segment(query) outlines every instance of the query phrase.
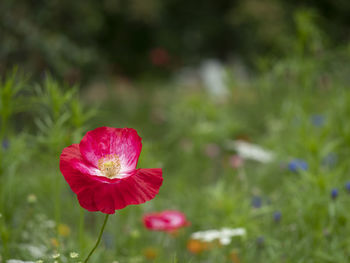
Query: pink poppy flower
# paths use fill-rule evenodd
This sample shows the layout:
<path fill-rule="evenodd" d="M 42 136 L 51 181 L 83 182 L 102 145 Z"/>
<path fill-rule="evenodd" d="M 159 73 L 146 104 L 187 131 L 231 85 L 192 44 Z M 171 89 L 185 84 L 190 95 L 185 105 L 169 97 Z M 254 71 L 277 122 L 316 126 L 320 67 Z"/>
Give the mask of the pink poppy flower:
<path fill-rule="evenodd" d="M 77 197 L 81 206 L 89 211 L 100 211 L 107 214 L 113 214 L 117 210 L 121 209 L 129 205 L 141 204 L 154 198 L 158 193 L 163 180 L 162 175 L 162 169 L 136 169 L 136 167 L 142 146 L 141 139 L 135 130 L 130 128 L 119 128 L 101 127 L 87 132 L 79 144 L 74 144 L 68 147 L 64 148 L 60 158 L 60 169 L 64 177 Z"/>
<path fill-rule="evenodd" d="M 187 226 L 190 224 L 186 219 L 185 215 L 182 213 L 178 211 L 172 210 L 167 210 L 162 212 L 156 213 L 151 213 L 144 215 L 143 220 L 143 222 L 146 228 L 150 230 L 171 232 L 176 230 L 182 227 Z"/>

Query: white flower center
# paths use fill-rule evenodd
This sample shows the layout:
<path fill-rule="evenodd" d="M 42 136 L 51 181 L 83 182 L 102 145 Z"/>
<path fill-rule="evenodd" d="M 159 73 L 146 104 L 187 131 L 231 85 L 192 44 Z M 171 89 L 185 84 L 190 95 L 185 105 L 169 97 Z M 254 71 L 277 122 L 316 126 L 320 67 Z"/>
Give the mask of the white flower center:
<path fill-rule="evenodd" d="M 107 177 L 109 178 L 113 178 L 118 176 L 120 172 L 121 168 L 121 164 L 118 155 L 114 154 L 109 154 L 111 155 L 107 155 L 98 160 L 98 167 L 102 174 Z"/>

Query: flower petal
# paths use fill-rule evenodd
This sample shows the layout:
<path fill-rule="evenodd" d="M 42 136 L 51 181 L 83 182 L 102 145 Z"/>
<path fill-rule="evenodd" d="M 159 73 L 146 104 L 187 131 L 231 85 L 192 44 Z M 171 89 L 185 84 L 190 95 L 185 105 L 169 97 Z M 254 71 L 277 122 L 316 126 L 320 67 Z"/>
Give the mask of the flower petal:
<path fill-rule="evenodd" d="M 99 211 L 95 203 L 94 198 L 94 192 L 89 189 L 85 189 L 81 191 L 80 191 L 78 195 L 77 195 L 79 203 L 81 206 L 91 212 Z"/>
<path fill-rule="evenodd" d="M 96 168 L 98 165 L 98 160 L 109 155 L 116 154 L 120 160 L 121 164 L 121 173 L 123 174 L 128 173 L 136 168 L 136 167 L 142 146 L 141 139 L 133 128 L 122 128 L 100 127 L 86 133 L 79 145 L 82 156 Z"/>
<path fill-rule="evenodd" d="M 73 192 L 77 193 L 85 188 L 90 184 L 92 179 L 90 175 L 97 176 L 99 172 L 95 167 L 93 167 L 82 158 L 79 148 L 79 144 L 74 144 L 70 146 L 65 148 L 64 148 L 60 157 L 60 169 L 65 179 L 70 186 Z"/>
<path fill-rule="evenodd" d="M 162 170 L 158 168 L 156 169 L 138 169 L 131 175 L 122 179 L 113 179 L 111 183 L 100 183 L 98 186 L 91 189 L 94 193 L 94 201 L 98 210 L 104 213 L 113 214 L 117 210 L 121 209 L 129 205 L 141 204 L 154 198 L 158 193 L 163 180 L 162 175 Z"/>

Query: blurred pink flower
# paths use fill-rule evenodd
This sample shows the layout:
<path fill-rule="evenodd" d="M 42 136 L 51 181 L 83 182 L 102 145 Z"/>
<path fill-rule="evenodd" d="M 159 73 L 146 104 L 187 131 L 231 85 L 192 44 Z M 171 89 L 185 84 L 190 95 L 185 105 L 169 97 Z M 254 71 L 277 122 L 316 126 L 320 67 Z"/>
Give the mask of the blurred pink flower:
<path fill-rule="evenodd" d="M 238 155 L 231 155 L 229 159 L 229 163 L 232 168 L 236 169 L 243 166 L 244 164 L 244 159 Z"/>
<path fill-rule="evenodd" d="M 164 211 L 155 213 L 151 213 L 144 215 L 143 220 L 144 225 L 147 229 L 155 231 L 159 231 L 172 232 L 182 227 L 188 226 L 190 224 L 187 220 L 184 214 L 178 211 L 174 210 L 166 210 Z"/>

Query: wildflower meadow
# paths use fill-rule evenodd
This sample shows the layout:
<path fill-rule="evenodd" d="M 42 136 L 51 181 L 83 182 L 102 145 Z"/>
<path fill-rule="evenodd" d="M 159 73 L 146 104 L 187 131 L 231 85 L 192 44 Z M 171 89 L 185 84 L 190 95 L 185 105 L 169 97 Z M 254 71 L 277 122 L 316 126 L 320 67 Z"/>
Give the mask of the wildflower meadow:
<path fill-rule="evenodd" d="M 292 11 L 277 1 L 240 3 L 231 15 L 213 4 L 213 10 L 203 3 L 204 12 L 191 27 L 186 23 L 188 16 L 168 1 L 146 5 L 136 0 L 132 6 L 105 0 L 103 6 L 88 0 L 85 5 L 49 3 L 45 14 L 43 7 L 38 7 L 36 20 L 24 2 L 18 10 L 6 0 L 1 6 L 19 16 L 17 25 L 11 17 L 0 18 L 0 29 L 5 28 L 5 39 L 0 48 L 0 104 L 0 263 L 187 263 L 343 263 L 350 262 L 350 90 L 348 86 L 350 73 L 350 44 L 340 36 L 346 23 L 338 9 L 339 17 L 333 21 L 340 28 L 335 33 L 316 18 L 329 19 L 321 4 L 315 4 L 314 12 L 294 5 Z M 204 14 L 215 17 L 223 13 L 228 20 L 217 22 L 218 36 L 211 31 Z M 230 46 L 245 59 L 224 60 L 219 51 L 225 51 Z M 63 16 L 65 8 L 76 12 L 77 17 L 89 17 L 84 27 L 69 15 Z M 251 20 L 259 25 L 255 36 L 249 36 L 245 30 L 254 28 Z M 187 37 L 184 44 L 176 37 L 179 29 Z M 122 45 L 112 37 L 112 24 L 121 40 Z M 22 52 L 17 44 L 21 37 L 25 39 Z M 239 38 L 228 38 L 237 31 L 242 33 Z M 243 46 L 252 39 L 257 47 Z M 272 51 L 264 56 L 259 53 L 266 49 Z M 26 38 L 26 30 L 32 32 L 31 38 Z M 234 39 L 240 39 L 240 45 L 234 46 Z M 172 52 L 173 45 L 183 49 Z M 214 45 L 216 37 L 223 45 Z M 54 7 L 61 7 L 62 15 Z M 280 22 L 280 29 L 273 19 Z"/>

